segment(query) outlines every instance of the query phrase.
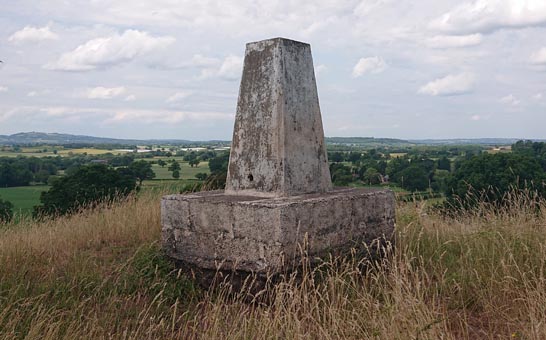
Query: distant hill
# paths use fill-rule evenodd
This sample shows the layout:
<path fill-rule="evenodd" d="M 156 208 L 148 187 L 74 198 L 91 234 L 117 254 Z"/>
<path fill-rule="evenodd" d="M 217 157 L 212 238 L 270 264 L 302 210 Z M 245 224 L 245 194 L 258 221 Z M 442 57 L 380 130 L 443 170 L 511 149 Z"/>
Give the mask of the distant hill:
<path fill-rule="evenodd" d="M 412 140 L 408 141 L 416 144 L 429 145 L 491 145 L 510 145 L 515 143 L 520 140 L 525 138 L 473 138 L 471 139 L 432 139 Z M 543 141 L 545 140 L 539 139 L 531 139 L 534 141 Z"/>
<path fill-rule="evenodd" d="M 171 139 L 159 140 L 149 139 L 151 140 L 126 139 L 122 139 L 98 137 L 55 133 L 31 132 L 24 132 L 11 135 L 0 135 L 0 144 L 8 145 L 21 144 L 19 145 L 38 144 L 65 145 L 66 144 L 111 144 L 130 145 L 151 144 L 165 143 L 163 144 L 182 144 L 186 145 L 195 144 L 205 144 L 209 143 L 214 144 L 229 144 L 229 141 L 195 141 Z"/>
<path fill-rule="evenodd" d="M 16 144 L 20 145 L 39 144 L 61 145 L 70 144 L 108 144 L 131 145 L 166 144 L 177 145 L 204 145 L 208 144 L 219 145 L 229 145 L 230 141 L 221 140 L 195 141 L 179 139 L 150 139 L 146 140 L 132 139 L 120 139 L 56 133 L 30 132 L 24 132 L 11 135 L 0 135 L 0 144 L 7 145 L 12 145 Z M 403 147 L 421 145 L 467 145 L 471 144 L 478 145 L 510 145 L 521 139 L 513 138 L 487 138 L 465 139 L 430 139 L 408 140 L 389 138 L 359 137 L 325 137 L 326 143 L 332 145 L 341 145 L 367 147 L 371 148 L 386 147 Z M 534 140 L 537 141 L 546 141 L 546 140 Z"/>
<path fill-rule="evenodd" d="M 327 144 L 336 145 L 358 146 L 363 147 L 363 146 L 370 147 L 389 147 L 387 146 L 396 147 L 411 146 L 417 144 L 406 140 L 389 138 L 360 137 L 326 137 L 325 139 Z"/>

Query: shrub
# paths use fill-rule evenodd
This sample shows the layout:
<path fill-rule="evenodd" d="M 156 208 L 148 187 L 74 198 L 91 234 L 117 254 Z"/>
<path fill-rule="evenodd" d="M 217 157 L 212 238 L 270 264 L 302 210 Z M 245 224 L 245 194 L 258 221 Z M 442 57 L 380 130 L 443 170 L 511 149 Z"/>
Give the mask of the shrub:
<path fill-rule="evenodd" d="M 13 205 L 10 201 L 0 199 L 0 223 L 7 223 L 11 221 L 13 217 Z"/>
<path fill-rule="evenodd" d="M 102 164 L 95 164 L 86 166 L 80 168 L 72 174 L 66 176 L 55 181 L 49 191 L 43 192 L 40 198 L 42 205 L 34 207 L 34 217 L 62 215 L 71 213 L 83 207 L 95 204 L 102 201 L 111 201 L 117 198 L 124 197 L 134 190 L 136 186 L 136 181 L 131 171 L 126 168 L 114 169 Z"/>

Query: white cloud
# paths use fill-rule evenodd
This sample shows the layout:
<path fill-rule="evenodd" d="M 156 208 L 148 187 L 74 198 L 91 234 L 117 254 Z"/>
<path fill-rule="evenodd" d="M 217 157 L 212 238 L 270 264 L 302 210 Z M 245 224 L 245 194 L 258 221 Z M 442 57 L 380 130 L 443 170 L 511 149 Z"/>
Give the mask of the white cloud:
<path fill-rule="evenodd" d="M 435 48 L 456 48 L 474 46 L 479 45 L 482 41 L 482 34 L 472 34 L 470 35 L 438 35 L 431 38 L 426 41 L 428 47 Z"/>
<path fill-rule="evenodd" d="M 97 87 L 89 89 L 88 88 L 87 94 L 87 98 L 92 99 L 109 99 L 122 95 L 126 92 L 126 88 L 122 86 L 122 87 L 107 88 L 103 87 Z"/>
<path fill-rule="evenodd" d="M 4 86 L 0 86 L 0 92 L 6 92 L 10 89 L 9 88 Z"/>
<path fill-rule="evenodd" d="M 546 47 L 544 47 L 532 54 L 530 58 L 530 62 L 534 64 L 546 64 Z"/>
<path fill-rule="evenodd" d="M 511 105 L 512 106 L 516 106 L 520 104 L 520 100 L 517 99 L 513 94 L 509 94 L 508 96 L 502 97 L 500 101 L 505 104 Z"/>
<path fill-rule="evenodd" d="M 481 116 L 479 115 L 472 115 L 470 119 L 474 121 L 477 121 L 481 120 Z"/>
<path fill-rule="evenodd" d="M 534 95 L 533 94 L 533 99 L 538 100 L 539 100 L 539 101 L 543 99 L 543 95 L 542 93 L 538 93 Z"/>
<path fill-rule="evenodd" d="M 542 0 L 477 0 L 463 3 L 430 22 L 429 27 L 440 31 L 458 34 L 473 33 L 480 32 L 487 33 L 504 28 L 518 28 L 546 24 L 546 1 Z"/>
<path fill-rule="evenodd" d="M 387 65 L 383 59 L 377 56 L 372 56 L 374 57 L 361 58 L 354 67 L 352 73 L 352 77 L 360 77 L 366 73 L 370 73 L 375 74 L 383 72 Z"/>
<path fill-rule="evenodd" d="M 79 107 L 59 106 L 47 107 L 25 106 L 16 108 L 6 111 L 0 111 L 0 122 L 7 121 L 14 118 L 21 119 L 23 117 L 30 121 L 42 119 L 49 121 L 53 119 L 64 122 L 70 121 L 88 124 L 100 123 L 106 125 L 120 123 L 133 123 L 137 122 L 143 124 L 170 124 L 179 123 L 183 121 L 200 122 L 206 122 L 222 120 L 227 121 L 233 120 L 233 114 L 229 113 L 204 111 L 202 112 L 186 112 L 166 110 L 152 110 L 123 108 L 119 109 L 103 109 L 95 107 Z"/>
<path fill-rule="evenodd" d="M 22 29 L 12 34 L 8 39 L 8 41 L 13 43 L 30 42 L 38 42 L 46 40 L 55 40 L 59 38 L 57 34 L 51 31 L 49 26 L 44 26 L 46 27 L 39 28 L 27 26 Z"/>
<path fill-rule="evenodd" d="M 200 67 L 209 67 L 218 65 L 221 61 L 219 59 L 215 58 L 207 57 L 200 54 L 194 54 L 192 58 L 191 63 L 193 66 Z"/>
<path fill-rule="evenodd" d="M 200 121 L 223 120 L 233 120 L 233 114 L 214 112 L 190 112 L 170 111 L 144 110 L 123 109 L 118 110 L 103 122 L 106 124 L 137 121 L 141 123 L 150 124 L 154 123 L 171 124 L 179 123 L 183 121 Z"/>
<path fill-rule="evenodd" d="M 327 66 L 323 64 L 318 64 L 320 65 L 315 66 L 314 71 L 315 71 L 315 75 L 317 76 L 327 70 Z"/>
<path fill-rule="evenodd" d="M 132 101 L 136 100 L 136 96 L 132 94 L 131 94 L 127 96 L 126 96 L 124 100 L 127 101 Z"/>
<path fill-rule="evenodd" d="M 418 93 L 423 94 L 435 96 L 440 95 L 454 95 L 467 93 L 472 91 L 475 78 L 473 74 L 467 73 L 460 73 L 462 74 L 451 75 L 441 78 L 432 81 L 426 84 L 419 89 Z"/>
<path fill-rule="evenodd" d="M 170 96 L 166 101 L 168 103 L 172 103 L 177 102 L 181 100 L 186 98 L 192 94 L 192 92 L 188 91 L 184 91 L 180 92 L 177 92 Z"/>
<path fill-rule="evenodd" d="M 381 6 L 381 5 L 386 3 L 389 1 L 387 0 L 363 0 L 354 8 L 353 13 L 357 16 L 362 17 L 366 16 L 374 10 Z"/>
<path fill-rule="evenodd" d="M 202 60 L 208 60 L 211 66 L 209 67 L 205 67 L 201 72 L 200 78 L 203 79 L 214 77 L 218 77 L 227 80 L 234 80 L 238 79 L 241 75 L 243 66 L 243 58 L 233 55 L 228 55 L 224 59 L 219 66 L 212 64 L 213 58 L 201 59 Z"/>
<path fill-rule="evenodd" d="M 230 55 L 225 58 L 217 74 L 222 78 L 230 80 L 234 80 L 239 78 L 241 76 L 243 64 L 243 58 L 234 55 Z"/>
<path fill-rule="evenodd" d="M 93 39 L 79 46 L 71 52 L 65 53 L 53 64 L 47 64 L 45 68 L 54 70 L 75 71 L 86 71 L 96 69 L 102 67 L 106 67 L 130 61 L 139 56 L 149 53 L 158 49 L 162 49 L 172 44 L 176 39 L 168 36 L 160 37 L 155 37 L 146 32 L 142 32 L 137 30 L 126 30 L 122 35 L 116 34 L 106 37 Z"/>
<path fill-rule="evenodd" d="M 27 93 L 27 96 L 30 97 L 34 97 L 38 95 L 39 94 L 35 91 L 31 91 Z"/>

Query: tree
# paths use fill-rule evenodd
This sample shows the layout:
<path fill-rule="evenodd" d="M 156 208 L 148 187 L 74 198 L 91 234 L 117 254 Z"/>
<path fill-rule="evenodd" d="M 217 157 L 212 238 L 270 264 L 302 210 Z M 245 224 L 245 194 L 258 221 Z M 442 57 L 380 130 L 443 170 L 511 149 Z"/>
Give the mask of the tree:
<path fill-rule="evenodd" d="M 448 157 L 442 156 L 444 157 L 439 158 L 437 162 L 437 169 L 451 171 L 451 162 Z"/>
<path fill-rule="evenodd" d="M 167 163 L 163 160 L 161 159 L 159 159 L 157 163 L 157 164 L 163 168 Z"/>
<path fill-rule="evenodd" d="M 180 170 L 181 170 L 180 164 L 175 160 L 173 159 L 171 162 L 171 163 L 168 168 L 169 171 Z"/>
<path fill-rule="evenodd" d="M 229 153 L 225 152 L 217 156 L 210 159 L 209 162 L 209 166 L 210 172 L 214 174 L 223 173 L 227 173 L 228 164 L 229 160 Z"/>
<path fill-rule="evenodd" d="M 197 153 L 194 151 L 192 151 L 184 155 L 183 160 L 189 162 L 197 158 Z"/>
<path fill-rule="evenodd" d="M 145 180 L 152 179 L 156 176 L 154 171 L 152 170 L 152 166 L 150 162 L 143 160 L 139 160 L 141 161 L 135 161 L 129 165 L 129 169 L 133 174 L 139 181 L 139 186 L 141 186 L 144 179 Z"/>
<path fill-rule="evenodd" d="M 351 168 L 340 163 L 332 163 L 330 166 L 330 170 L 332 181 L 335 185 L 340 186 L 346 186 L 353 181 L 353 176 L 351 170 Z"/>
<path fill-rule="evenodd" d="M 5 223 L 7 223 L 11 221 L 13 217 L 13 205 L 10 201 L 0 199 L 0 224 Z"/>
<path fill-rule="evenodd" d="M 376 185 L 380 183 L 381 181 L 381 176 L 377 169 L 370 167 L 364 172 L 362 180 L 367 184 L 372 185 Z"/>
<path fill-rule="evenodd" d="M 429 178 L 427 172 L 423 168 L 417 165 L 413 164 L 401 171 L 398 175 L 400 180 L 399 184 L 405 189 L 412 192 L 425 190 L 429 184 Z"/>
<path fill-rule="evenodd" d="M 44 170 L 41 170 L 34 174 L 34 178 L 35 182 L 46 183 L 51 175 L 48 171 Z"/>
<path fill-rule="evenodd" d="M 389 176 L 390 180 L 400 184 L 401 182 L 400 173 L 405 169 L 410 166 L 410 164 L 409 160 L 405 157 L 395 157 L 397 158 L 393 158 L 390 162 L 389 161 L 386 167 L 386 174 Z"/>
<path fill-rule="evenodd" d="M 168 170 L 172 172 L 173 179 L 174 178 L 179 178 L 180 176 L 180 172 L 181 168 L 179 163 L 175 160 L 173 159 L 171 163 L 168 168 Z"/>
<path fill-rule="evenodd" d="M 198 173 L 194 175 L 196 176 L 195 177 L 199 180 L 204 180 L 209 176 L 205 173 Z"/>
<path fill-rule="evenodd" d="M 361 160 L 362 156 L 361 152 L 350 152 L 348 156 L 347 155 L 347 160 L 352 163 L 355 164 Z"/>
<path fill-rule="evenodd" d="M 42 205 L 34 207 L 34 216 L 38 217 L 63 215 L 72 213 L 78 210 L 103 201 L 109 201 L 126 196 L 134 190 L 136 186 L 136 181 L 131 171 L 127 168 L 114 169 L 102 164 L 95 164 L 81 167 L 71 175 L 67 175 L 55 181 L 49 190 L 41 194 L 40 200 Z"/>
<path fill-rule="evenodd" d="M 437 169 L 434 173 L 433 179 L 431 185 L 432 189 L 436 192 L 446 192 L 447 190 L 447 184 L 450 178 L 450 174 L 449 170 Z"/>
<path fill-rule="evenodd" d="M 341 152 L 333 152 L 328 155 L 330 161 L 335 163 L 339 163 L 344 161 L 344 154 Z"/>
<path fill-rule="evenodd" d="M 203 185 L 203 187 L 209 190 L 224 189 L 226 184 L 228 167 L 229 159 L 229 152 L 219 152 L 217 156 L 210 158 L 208 163 L 211 174 L 207 177 Z"/>
<path fill-rule="evenodd" d="M 0 187 L 25 186 L 29 185 L 31 180 L 33 179 L 33 173 L 26 168 L 27 165 L 24 160 L 20 159 L 10 160 L 4 160 L 4 158 L 0 164 Z"/>
<path fill-rule="evenodd" d="M 196 166 L 201 162 L 196 158 L 194 158 L 189 161 L 189 165 L 192 167 Z"/>
<path fill-rule="evenodd" d="M 448 190 L 445 194 L 454 202 L 458 197 L 460 202 L 469 196 L 476 196 L 489 203 L 502 204 L 503 197 L 508 192 L 515 189 L 528 189 L 537 192 L 540 196 L 545 197 L 545 188 L 543 184 L 546 179 L 546 176 L 538 160 L 529 155 L 517 153 L 507 153 L 489 154 L 485 153 L 462 162 L 453 175 L 448 184 Z M 462 203 L 467 206 L 474 204 L 469 199 Z"/>

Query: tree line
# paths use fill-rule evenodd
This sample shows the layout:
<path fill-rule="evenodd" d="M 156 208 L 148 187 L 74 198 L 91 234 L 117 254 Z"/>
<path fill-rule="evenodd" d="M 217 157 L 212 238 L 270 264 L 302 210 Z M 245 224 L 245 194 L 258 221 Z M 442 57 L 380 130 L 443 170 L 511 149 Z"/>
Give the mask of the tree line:
<path fill-rule="evenodd" d="M 435 153 L 436 158 L 411 152 L 395 156 L 374 149 L 363 151 L 329 151 L 330 171 L 334 185 L 343 186 L 358 182 L 365 185 L 397 185 L 411 192 L 424 191 L 443 193 L 449 205 L 460 204 L 471 205 L 470 201 L 465 202 L 464 197 L 474 194 L 489 202 L 502 202 L 505 193 L 516 187 L 531 190 L 541 197 L 546 197 L 546 142 L 519 141 L 513 145 L 511 152 L 491 154 L 468 149 L 459 150 L 457 157 L 449 157 L 445 152 Z M 137 190 L 144 180 L 155 177 L 149 160 L 137 160 L 133 154 L 110 157 L 109 164 L 92 164 L 86 156 L 66 158 L 57 157 L 0 159 L 0 177 L 4 185 L 37 181 L 37 174 L 56 174 L 59 169 L 64 169 L 65 174 L 52 181 L 50 190 L 41 194 L 41 205 L 35 208 L 35 216 L 47 216 L 71 213 L 85 206 L 126 196 Z M 212 151 L 196 152 L 183 152 L 184 159 L 189 162 L 208 161 L 210 173 L 198 177 L 203 181 L 186 190 L 205 190 L 222 189 L 225 185 L 229 153 Z M 0 200 L 0 221 L 10 220 L 12 206 L 9 202 Z M 175 160 L 166 161 L 158 160 L 159 166 L 168 166 L 174 177 L 179 176 L 180 164 Z"/>

